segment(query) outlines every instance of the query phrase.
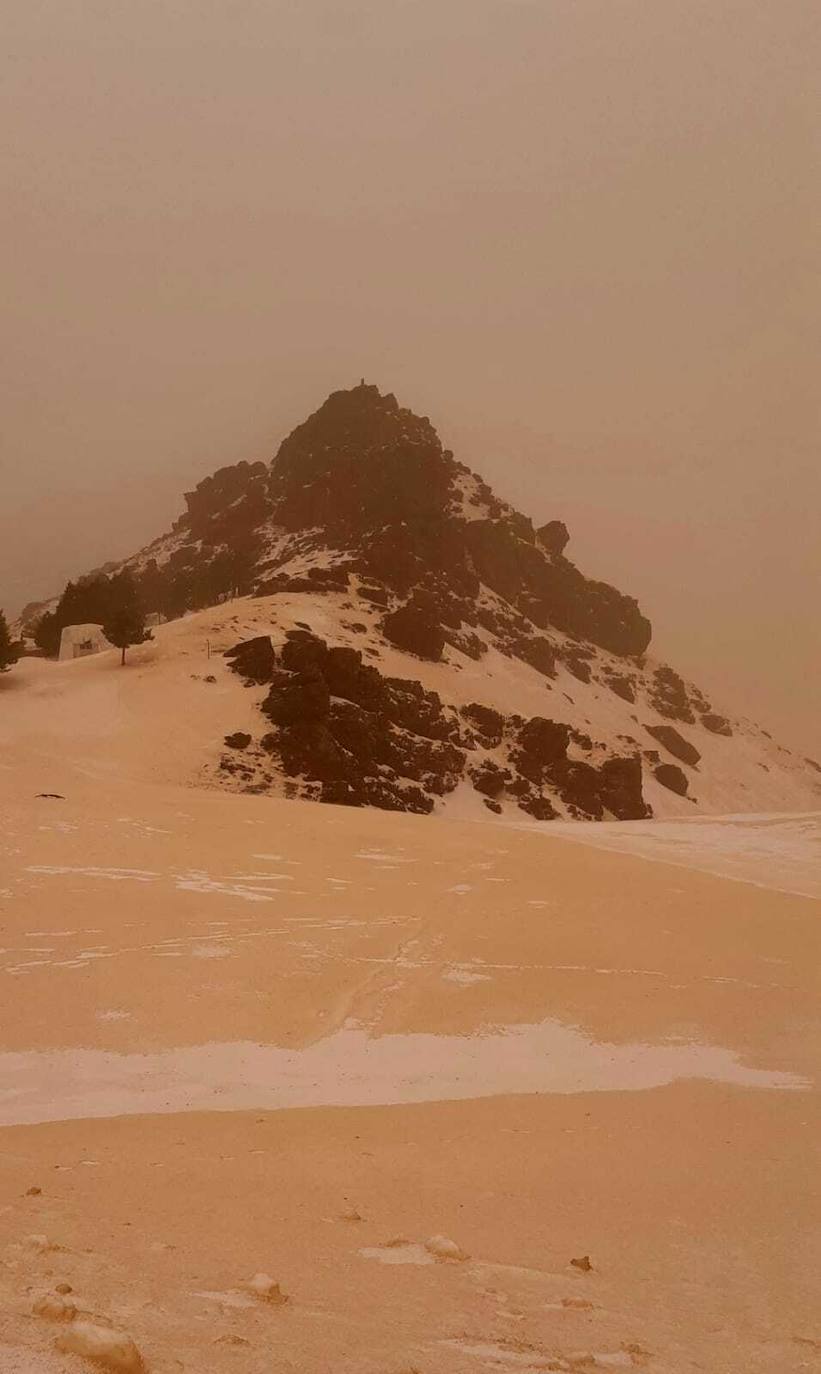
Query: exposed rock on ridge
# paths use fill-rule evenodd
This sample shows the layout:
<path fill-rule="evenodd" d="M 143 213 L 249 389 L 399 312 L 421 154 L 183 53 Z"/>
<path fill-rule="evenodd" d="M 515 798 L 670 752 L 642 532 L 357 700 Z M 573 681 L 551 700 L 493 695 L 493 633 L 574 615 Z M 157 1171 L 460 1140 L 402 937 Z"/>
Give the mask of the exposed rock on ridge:
<path fill-rule="evenodd" d="M 225 653 L 235 670 L 250 683 L 259 684 L 261 663 L 270 660 L 268 694 L 259 705 L 273 728 L 263 735 L 248 757 L 248 735 L 226 736 L 230 750 L 242 749 L 242 757 L 223 755 L 221 770 L 242 776 L 252 790 L 265 788 L 266 755 L 275 757 L 295 794 L 333 803 L 430 813 L 436 799 L 454 791 L 461 782 L 469 780 L 491 810 L 499 810 L 505 798 L 540 820 L 558 815 L 553 802 L 559 798 L 571 815 L 589 819 L 638 819 L 649 814 L 642 796 L 642 773 L 639 755 L 605 759 L 597 766 L 568 754 L 574 738 L 568 725 L 540 717 L 506 716 L 475 703 L 458 710 L 415 681 L 385 676 L 376 667 L 362 663 L 362 653 L 349 647 L 332 647 L 309 631 L 291 630 L 278 656 L 270 643 L 263 653 L 258 639 L 236 645 Z"/>

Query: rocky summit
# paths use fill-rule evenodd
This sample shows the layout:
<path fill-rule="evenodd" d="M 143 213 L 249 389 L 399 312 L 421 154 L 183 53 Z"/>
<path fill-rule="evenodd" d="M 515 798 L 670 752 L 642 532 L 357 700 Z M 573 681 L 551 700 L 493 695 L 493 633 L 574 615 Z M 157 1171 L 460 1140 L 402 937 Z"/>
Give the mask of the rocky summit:
<path fill-rule="evenodd" d="M 650 658 L 651 625 L 634 599 L 606 583 L 587 578 L 566 555 L 571 535 L 555 511 L 539 525 L 498 498 L 484 481 L 443 446 L 430 420 L 399 405 L 395 397 L 365 384 L 333 394 L 283 441 L 272 463 L 244 462 L 219 470 L 186 495 L 187 510 L 167 534 L 127 562 L 147 609 L 172 620 L 219 604 L 228 679 L 256 693 L 254 728 L 228 717 L 217 760 L 203 762 L 210 781 L 228 788 L 427 813 L 435 810 L 603 820 L 710 810 L 764 810 L 808 804 L 817 796 L 819 773 L 810 761 L 796 759 L 747 722 L 732 721 L 672 668 Z"/>

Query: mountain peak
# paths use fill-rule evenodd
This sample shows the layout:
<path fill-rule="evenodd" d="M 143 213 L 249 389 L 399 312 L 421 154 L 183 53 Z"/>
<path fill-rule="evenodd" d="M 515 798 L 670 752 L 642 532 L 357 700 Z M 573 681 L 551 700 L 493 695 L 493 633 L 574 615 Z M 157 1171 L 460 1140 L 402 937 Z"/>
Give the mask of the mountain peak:
<path fill-rule="evenodd" d="M 187 511 L 171 532 L 127 562 L 147 608 L 171 619 L 246 593 L 251 599 L 240 613 L 251 639 L 238 639 L 235 662 L 242 676 L 269 689 L 261 711 L 274 729 L 221 760 L 214 777 L 222 785 L 265 791 L 278 786 L 324 800 L 430 810 L 467 786 L 495 813 L 512 806 L 532 816 L 638 817 L 650 806 L 678 815 L 698 803 L 740 810 L 755 799 L 764 811 L 806 786 L 785 775 L 779 753 L 714 709 L 704 694 L 669 668 L 646 659 L 652 628 L 635 600 L 609 584 L 588 578 L 565 556 L 569 531 L 555 515 L 537 527 L 445 448 L 431 422 L 366 382 L 332 394 L 284 439 L 271 463 L 243 462 L 219 470 L 186 495 Z M 724 788 L 724 776 L 735 767 L 737 792 Z M 241 621 L 224 607 L 236 635 Z"/>
<path fill-rule="evenodd" d="M 455 467 L 428 418 L 399 406 L 395 396 L 363 383 L 350 390 L 333 392 L 319 408 L 283 441 L 271 466 L 270 492 L 279 522 L 292 529 L 319 524 L 345 537 L 409 518 L 430 518 L 440 515 L 448 503 Z"/>

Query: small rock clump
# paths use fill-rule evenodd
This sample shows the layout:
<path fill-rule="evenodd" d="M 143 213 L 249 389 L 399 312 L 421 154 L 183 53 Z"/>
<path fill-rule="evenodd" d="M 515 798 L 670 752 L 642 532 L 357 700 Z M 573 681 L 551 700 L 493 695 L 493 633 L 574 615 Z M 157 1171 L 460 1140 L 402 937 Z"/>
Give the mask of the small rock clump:
<path fill-rule="evenodd" d="M 273 1306 L 282 1306 L 289 1302 L 289 1298 L 282 1291 L 279 1283 L 266 1273 L 261 1272 L 254 1275 L 248 1285 L 249 1291 L 262 1301 Z"/>
<path fill-rule="evenodd" d="M 77 1313 L 76 1305 L 57 1293 L 50 1293 L 42 1296 L 35 1301 L 32 1308 L 33 1314 L 47 1320 L 58 1322 L 68 1322 L 73 1321 Z"/>
<path fill-rule="evenodd" d="M 589 683 L 591 679 L 591 669 L 587 654 L 583 653 L 580 649 L 570 649 L 565 650 L 562 656 L 566 667 L 576 679 L 584 683 Z"/>
<path fill-rule="evenodd" d="M 249 733 L 239 731 L 225 736 L 224 743 L 230 748 L 238 750 L 244 750 L 250 745 L 252 737 Z"/>
<path fill-rule="evenodd" d="M 556 674 L 556 652 L 550 641 L 543 636 L 535 635 L 520 635 L 500 645 L 503 651 L 519 658 L 547 678 L 554 678 Z"/>
<path fill-rule="evenodd" d="M 631 704 L 635 702 L 635 692 L 633 680 L 628 676 L 611 672 L 605 672 L 604 680 L 608 688 L 617 696 Z"/>
<path fill-rule="evenodd" d="M 486 797 L 494 799 L 499 797 L 513 779 L 512 774 L 491 760 L 485 760 L 482 764 L 470 770 L 470 774 L 474 789 Z"/>
<path fill-rule="evenodd" d="M 733 733 L 731 725 L 727 718 L 713 712 L 708 712 L 701 716 L 701 724 L 712 733 L 727 737 L 731 737 Z"/>

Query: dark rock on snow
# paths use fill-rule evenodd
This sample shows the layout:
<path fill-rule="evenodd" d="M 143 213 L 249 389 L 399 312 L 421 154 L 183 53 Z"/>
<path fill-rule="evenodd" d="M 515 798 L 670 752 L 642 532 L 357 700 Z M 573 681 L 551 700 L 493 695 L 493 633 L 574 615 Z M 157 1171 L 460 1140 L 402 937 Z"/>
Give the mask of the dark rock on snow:
<path fill-rule="evenodd" d="M 260 684 L 269 681 L 275 664 L 275 653 L 270 636 L 265 635 L 242 642 L 225 651 L 224 657 L 231 659 L 231 668 L 248 681 Z"/>
<path fill-rule="evenodd" d="M 683 796 L 687 794 L 689 782 L 686 774 L 676 765 L 663 763 L 654 769 L 654 776 L 657 781 L 670 790 L 678 795 Z"/>
<path fill-rule="evenodd" d="M 598 766 L 567 759 L 570 739 L 591 750 L 591 738 L 545 717 L 508 717 L 478 702 L 456 711 L 417 681 L 384 676 L 374 666 L 363 663 L 361 651 L 348 647 L 332 647 L 308 630 L 290 630 L 268 681 L 269 690 L 260 707 L 275 728 L 261 739 L 262 752 L 277 757 L 285 776 L 295 780 L 293 786 L 325 802 L 427 812 L 465 777 L 496 810 L 506 796 L 537 819 L 551 819 L 557 812 L 554 799 L 559 796 L 574 816 L 600 818 L 606 814 L 631 818 L 647 814 L 641 794 L 641 766 L 639 758 L 606 759 Z M 250 770 L 223 758 L 221 769 L 251 782 Z M 484 756 L 469 762 L 471 751 L 502 748 L 506 762 Z M 225 739 L 228 745 L 247 750 L 251 737 L 238 733 Z M 235 662 L 249 658 L 257 641 L 249 641 L 250 649 L 236 645 Z"/>
<path fill-rule="evenodd" d="M 250 744 L 252 739 L 251 735 L 245 732 L 236 732 L 225 736 L 224 742 L 228 747 L 239 750 L 245 750 Z"/>
<path fill-rule="evenodd" d="M 698 750 L 677 731 L 674 727 L 665 725 L 645 725 L 646 731 L 665 747 L 670 754 L 687 764 L 694 766 L 699 762 L 701 756 Z"/>
<path fill-rule="evenodd" d="M 731 738 L 733 732 L 729 721 L 724 717 L 715 713 L 707 713 L 701 716 L 701 723 L 705 728 L 713 733 Z"/>
<path fill-rule="evenodd" d="M 542 545 L 550 553 L 557 556 L 562 555 L 570 537 L 566 525 L 561 520 L 551 520 L 537 530 L 538 537 Z"/>
<path fill-rule="evenodd" d="M 381 625 L 382 631 L 386 638 L 398 648 L 424 659 L 437 661 L 441 658 L 445 643 L 445 634 L 430 607 L 420 600 L 414 600 L 401 607 L 384 618 Z"/>

